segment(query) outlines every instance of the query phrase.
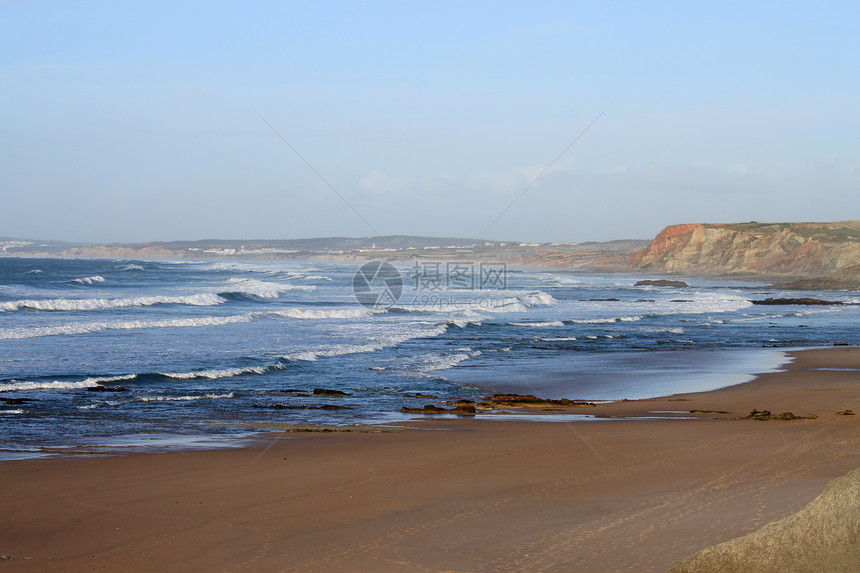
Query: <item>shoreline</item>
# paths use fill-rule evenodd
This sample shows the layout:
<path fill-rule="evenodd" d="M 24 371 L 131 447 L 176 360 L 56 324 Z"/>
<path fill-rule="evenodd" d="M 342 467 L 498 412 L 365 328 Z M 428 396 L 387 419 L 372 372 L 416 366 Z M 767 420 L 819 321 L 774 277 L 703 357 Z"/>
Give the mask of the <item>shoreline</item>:
<path fill-rule="evenodd" d="M 0 554 L 13 557 L 3 567 L 17 571 L 252 569 L 266 571 L 492 571 L 497 570 L 664 571 L 704 547 L 743 535 L 803 508 L 832 479 L 860 466 L 860 424 L 855 416 L 836 414 L 847 409 L 860 412 L 860 348 L 839 347 L 788 352 L 795 359 L 779 372 L 764 374 L 752 381 L 712 391 L 593 406 L 590 410 L 615 418 L 613 422 L 553 423 L 457 419 L 405 422 L 428 431 L 306 433 L 260 436 L 258 444 L 242 448 L 141 453 L 126 456 L 21 460 L 0 464 Z M 742 419 L 753 409 L 818 415 L 816 419 L 772 420 Z M 695 417 L 700 419 L 629 420 L 657 412 L 669 417 Z"/>
<path fill-rule="evenodd" d="M 792 348 L 734 348 L 640 351 L 617 351 L 579 357 L 578 362 L 568 363 L 557 359 L 549 361 L 549 369 L 542 358 L 505 370 L 506 379 L 499 382 L 469 379 L 456 368 L 444 372 L 454 384 L 480 389 L 486 397 L 495 394 L 532 394 L 542 399 L 567 399 L 604 405 L 635 400 L 649 400 L 676 394 L 678 388 L 685 388 L 684 393 L 712 391 L 748 382 L 765 373 L 776 372 L 791 361 L 789 353 L 804 350 L 814 350 L 822 347 Z M 412 414 L 381 410 L 376 417 L 350 424 L 321 422 L 317 423 L 213 422 L 213 427 L 230 426 L 240 430 L 230 434 L 197 434 L 149 433 L 108 436 L 101 442 L 84 445 L 45 444 L 32 446 L 28 449 L 0 449 L 0 464 L 30 459 L 53 459 L 64 456 L 97 457 L 151 453 L 225 449 L 248 447 L 288 426 L 291 432 L 326 431 L 365 431 L 432 421 L 462 419 L 460 414 Z M 582 408 L 500 408 L 493 411 L 478 411 L 475 420 L 566 422 L 579 418 L 583 421 L 591 420 L 594 413 Z M 428 397 L 422 404 L 444 404 L 449 410 L 455 397 L 445 400 Z M 586 392 L 582 388 L 597 388 L 609 394 L 599 396 Z M 463 370 L 472 376 L 471 367 Z M 588 370 L 583 380 L 583 366 Z"/>

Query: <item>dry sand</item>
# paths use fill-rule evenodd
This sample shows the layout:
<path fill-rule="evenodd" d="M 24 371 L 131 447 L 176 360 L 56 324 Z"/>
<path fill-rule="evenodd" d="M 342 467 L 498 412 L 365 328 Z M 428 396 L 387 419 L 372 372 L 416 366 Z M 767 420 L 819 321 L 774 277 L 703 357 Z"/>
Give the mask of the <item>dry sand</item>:
<path fill-rule="evenodd" d="M 760 421 L 739 419 L 622 420 L 570 423 L 497 422 L 469 419 L 421 422 L 422 432 L 293 434 L 243 449 L 143 454 L 124 457 L 32 460 L 0 464 L 0 553 L 14 558 L 0 563 L 2 571 L 489 571 L 665 571 L 700 549 L 744 535 L 804 508 L 833 479 L 860 466 L 860 418 L 835 414 L 848 408 L 860 413 L 860 371 L 819 371 L 823 367 L 860 369 L 860 348 L 801 351 L 787 372 L 763 375 L 753 382 L 713 392 L 596 407 L 603 416 L 634 416 L 657 410 L 722 410 L 730 414 L 696 414 L 704 418 L 740 418 L 753 409 L 818 415 L 817 419 Z"/>

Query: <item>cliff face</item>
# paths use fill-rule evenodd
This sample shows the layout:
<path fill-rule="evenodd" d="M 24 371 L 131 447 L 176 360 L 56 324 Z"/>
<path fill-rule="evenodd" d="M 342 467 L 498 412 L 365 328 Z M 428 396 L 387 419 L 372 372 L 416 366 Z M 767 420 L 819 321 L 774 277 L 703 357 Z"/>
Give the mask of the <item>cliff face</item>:
<path fill-rule="evenodd" d="M 842 268 L 860 263 L 860 220 L 835 223 L 792 223 L 770 224 L 751 223 L 737 224 L 696 224 L 674 225 L 666 228 L 645 248 L 632 254 L 628 260 L 629 267 L 636 270 L 673 274 L 708 275 L 756 275 L 768 277 L 813 277 L 834 272 Z"/>

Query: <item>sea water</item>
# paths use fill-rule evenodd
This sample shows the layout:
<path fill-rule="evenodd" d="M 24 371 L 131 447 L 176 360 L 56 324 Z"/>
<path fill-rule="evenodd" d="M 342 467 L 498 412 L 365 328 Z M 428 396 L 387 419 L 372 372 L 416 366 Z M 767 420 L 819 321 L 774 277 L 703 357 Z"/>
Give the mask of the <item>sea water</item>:
<path fill-rule="evenodd" d="M 193 444 L 249 431 L 248 425 L 373 423 L 398 419 L 401 406 L 419 407 L 431 400 L 408 394 L 432 395 L 442 399 L 478 399 L 496 391 L 521 391 L 556 398 L 613 400 L 709 389 L 747 381 L 751 373 L 772 370 L 785 360 L 780 348 L 859 344 L 857 294 L 842 292 L 783 292 L 740 281 L 691 280 L 686 289 L 634 285 L 642 276 L 582 274 L 496 266 L 493 285 L 481 282 L 479 262 L 471 266 L 471 282 L 425 281 L 428 265 L 392 264 L 403 281 L 393 296 L 372 306 L 355 294 L 360 263 L 140 261 L 0 258 L 0 446 L 7 458 L 46 450 L 150 443 Z M 755 306 L 749 301 L 770 296 L 812 296 L 842 301 L 842 306 Z M 345 395 L 315 394 L 314 389 L 339 390 Z M 98 387 L 123 391 L 91 391 Z"/>

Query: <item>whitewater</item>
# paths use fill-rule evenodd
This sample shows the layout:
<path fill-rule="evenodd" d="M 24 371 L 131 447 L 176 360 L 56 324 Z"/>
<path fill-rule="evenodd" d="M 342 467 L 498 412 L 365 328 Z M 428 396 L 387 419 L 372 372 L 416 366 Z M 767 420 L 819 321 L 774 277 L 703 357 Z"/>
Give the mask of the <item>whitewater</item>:
<path fill-rule="evenodd" d="M 693 279 L 685 289 L 634 286 L 643 276 L 578 274 L 549 269 L 506 269 L 505 282 L 458 288 L 417 280 L 413 265 L 393 263 L 403 282 L 383 305 L 366 305 L 353 293 L 359 264 L 246 261 L 165 261 L 26 259 L 0 258 L 0 450 L 17 455 L 44 453 L 45 449 L 108 444 L 169 435 L 172 444 L 205 436 L 230 436 L 262 427 L 296 423 L 345 424 L 384 422 L 406 418 L 399 408 L 424 406 L 418 395 L 440 399 L 480 398 L 514 380 L 528 387 L 530 376 L 563 381 L 569 397 L 611 400 L 692 389 L 703 380 L 712 387 L 734 383 L 751 371 L 777 367 L 784 358 L 778 349 L 860 343 L 855 327 L 858 316 L 857 298 L 846 293 L 776 293 L 763 284 Z M 823 308 L 754 306 L 750 301 L 771 296 L 813 296 L 846 302 L 844 306 Z"/>

